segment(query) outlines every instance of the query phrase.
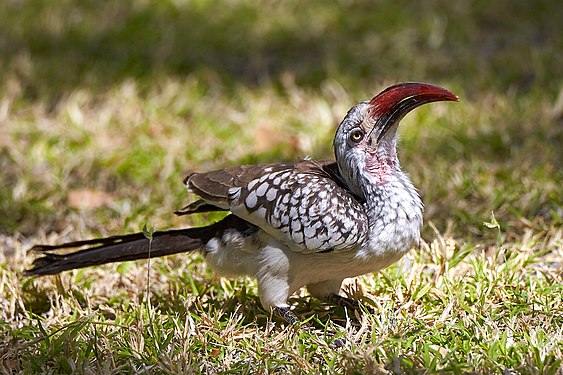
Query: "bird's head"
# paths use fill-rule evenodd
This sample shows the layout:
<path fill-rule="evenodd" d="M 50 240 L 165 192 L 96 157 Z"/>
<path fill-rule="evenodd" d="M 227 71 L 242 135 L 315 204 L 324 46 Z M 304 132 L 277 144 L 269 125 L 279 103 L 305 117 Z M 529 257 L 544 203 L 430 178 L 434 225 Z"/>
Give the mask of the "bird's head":
<path fill-rule="evenodd" d="M 369 101 L 362 102 L 351 109 L 338 128 L 334 141 L 334 147 L 336 159 L 340 172 L 354 193 L 364 197 L 363 187 L 365 177 L 378 184 L 383 184 L 389 181 L 400 168 L 396 152 L 397 127 L 401 119 L 413 109 L 427 103 L 439 101 L 458 101 L 457 96 L 443 88 L 428 84 L 420 83 L 401 83 L 387 88 Z"/>

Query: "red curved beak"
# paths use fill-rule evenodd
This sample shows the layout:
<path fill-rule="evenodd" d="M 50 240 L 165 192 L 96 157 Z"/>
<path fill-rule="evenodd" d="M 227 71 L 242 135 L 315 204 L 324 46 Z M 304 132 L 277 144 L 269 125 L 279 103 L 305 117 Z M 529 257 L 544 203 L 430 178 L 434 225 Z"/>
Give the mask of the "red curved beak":
<path fill-rule="evenodd" d="M 370 114 L 375 121 L 375 123 L 370 133 L 376 130 L 377 142 L 381 139 L 391 127 L 399 121 L 408 113 L 414 109 L 424 104 L 440 101 L 458 101 L 458 97 L 454 94 L 444 88 L 424 83 L 409 82 L 397 84 L 389 87 L 377 95 L 369 102 L 370 106 Z"/>

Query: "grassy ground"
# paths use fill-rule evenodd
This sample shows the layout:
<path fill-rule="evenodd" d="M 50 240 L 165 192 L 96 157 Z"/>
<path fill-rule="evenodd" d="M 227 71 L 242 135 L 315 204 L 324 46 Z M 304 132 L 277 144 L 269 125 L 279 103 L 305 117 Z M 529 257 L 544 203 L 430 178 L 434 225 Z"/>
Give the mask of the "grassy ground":
<path fill-rule="evenodd" d="M 7 373 L 194 373 L 300 373 L 471 372 L 563 374 L 563 339 L 563 187 L 562 157 L 563 141 L 563 4 L 559 1 L 510 2 L 395 1 L 260 1 L 124 1 L 120 2 L 36 0 L 0 2 L 0 371 Z M 203 224 L 217 217 L 176 218 L 170 213 L 190 200 L 181 183 L 187 170 L 206 170 L 233 164 L 330 157 L 334 128 L 350 106 L 373 95 L 388 84 L 411 80 L 432 82 L 447 87 L 460 96 L 460 104 L 435 104 L 417 110 L 403 121 L 400 157 L 427 204 L 422 246 L 385 271 L 349 281 L 344 292 L 359 298 L 378 313 L 356 313 L 325 305 L 302 294 L 292 300 L 298 314 L 316 329 L 298 333 L 261 310 L 253 279 L 221 279 L 208 272 L 200 254 L 181 255 L 151 261 L 149 306 L 146 301 L 147 262 L 98 267 L 37 279 L 21 276 L 33 258 L 25 253 L 34 244 L 137 231 L 147 222 L 159 229 Z M 334 347 L 331 331 L 347 338 L 347 347 Z"/>

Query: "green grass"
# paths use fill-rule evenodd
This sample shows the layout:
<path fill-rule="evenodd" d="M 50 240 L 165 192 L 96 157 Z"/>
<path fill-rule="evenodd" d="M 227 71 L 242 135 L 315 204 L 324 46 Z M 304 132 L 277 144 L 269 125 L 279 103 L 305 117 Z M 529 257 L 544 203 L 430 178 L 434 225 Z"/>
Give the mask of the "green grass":
<path fill-rule="evenodd" d="M 563 341 L 563 171 L 561 167 L 563 139 L 563 6 L 560 1 L 498 2 L 319 1 L 178 1 L 80 2 L 43 0 L 0 3 L 0 370 L 7 373 L 217 373 L 385 373 L 418 372 L 563 374 Z M 25 253 L 33 244 L 139 231 L 145 222 L 159 229 L 205 224 L 218 218 L 212 215 L 177 219 L 171 212 L 192 200 L 180 183 L 188 170 L 207 170 L 228 165 L 332 157 L 331 141 L 336 125 L 354 103 L 369 98 L 391 83 L 415 80 L 446 86 L 460 96 L 460 103 L 438 103 L 417 110 L 402 121 L 400 159 L 424 198 L 426 209 L 422 245 L 395 265 L 379 273 L 348 281 L 345 291 L 376 311 L 356 313 L 321 303 L 300 293 L 290 301 L 313 329 L 299 332 L 261 310 L 254 279 L 221 279 L 206 269 L 202 256 L 189 253 L 151 261 L 149 305 L 146 300 L 147 262 L 133 262 L 68 272 L 56 277 L 28 278 L 21 276 L 33 258 Z M 342 349 L 333 344 L 335 331 L 349 343 Z"/>

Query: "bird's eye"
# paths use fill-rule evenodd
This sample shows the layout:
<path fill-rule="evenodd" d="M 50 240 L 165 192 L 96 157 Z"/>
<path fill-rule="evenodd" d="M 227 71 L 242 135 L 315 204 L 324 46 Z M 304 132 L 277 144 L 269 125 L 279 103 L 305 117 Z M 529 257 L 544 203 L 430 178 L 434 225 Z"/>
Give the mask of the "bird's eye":
<path fill-rule="evenodd" d="M 360 129 L 354 129 L 350 134 L 350 135 L 349 139 L 353 142 L 355 143 L 359 143 L 363 138 L 364 136 L 364 132 Z"/>

